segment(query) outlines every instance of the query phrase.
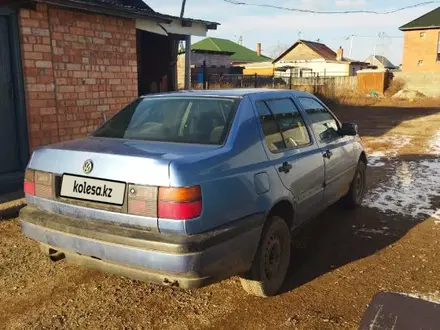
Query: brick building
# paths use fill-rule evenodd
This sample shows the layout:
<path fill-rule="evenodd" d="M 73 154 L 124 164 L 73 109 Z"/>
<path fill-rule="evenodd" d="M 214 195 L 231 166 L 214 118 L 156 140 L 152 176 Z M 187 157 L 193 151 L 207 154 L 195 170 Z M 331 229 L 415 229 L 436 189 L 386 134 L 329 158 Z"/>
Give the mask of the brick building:
<path fill-rule="evenodd" d="M 404 32 L 404 44 L 402 70 L 404 72 L 440 72 L 440 7 L 400 27 L 400 30 Z"/>
<path fill-rule="evenodd" d="M 356 76 L 358 71 L 368 67 L 367 63 L 351 59 L 345 57 L 342 46 L 335 52 L 326 45 L 318 42 L 303 40 L 298 40 L 289 48 L 276 59 L 273 62 L 276 71 L 278 71 L 280 76 L 286 76 L 286 73 L 296 77 L 311 77 L 318 76 L 337 77 Z"/>
<path fill-rule="evenodd" d="M 272 60 L 268 57 L 262 55 L 260 42 L 258 43 L 255 51 L 245 47 L 242 45 L 226 39 L 208 37 L 192 45 L 191 46 L 191 67 L 192 83 L 201 83 L 203 79 L 203 72 L 207 75 L 226 74 L 242 74 L 245 66 L 250 63 L 258 63 Z M 183 88 L 183 77 L 185 74 L 185 68 L 182 64 L 185 62 L 186 54 L 180 54 L 179 57 L 180 66 L 178 70 L 179 82 L 179 87 Z M 206 68 L 202 67 L 205 61 Z"/>
<path fill-rule="evenodd" d="M 191 76 L 192 84 L 201 84 L 203 80 L 203 73 L 209 74 L 226 74 L 231 73 L 232 63 L 231 57 L 234 53 L 221 51 L 205 51 L 191 49 Z M 185 82 L 185 70 L 186 54 L 182 53 L 178 55 L 178 88 L 183 90 Z"/>
<path fill-rule="evenodd" d="M 208 29 L 216 29 L 217 23 L 175 17 L 157 13 L 140 0 L 2 0 L 0 6 L 0 192 L 12 189 L 21 182 L 22 172 L 28 161 L 30 152 L 37 147 L 81 137 L 90 133 L 107 118 L 122 108 L 140 94 L 177 89 L 177 49 L 181 39 L 190 42 L 190 35 L 205 36 Z"/>

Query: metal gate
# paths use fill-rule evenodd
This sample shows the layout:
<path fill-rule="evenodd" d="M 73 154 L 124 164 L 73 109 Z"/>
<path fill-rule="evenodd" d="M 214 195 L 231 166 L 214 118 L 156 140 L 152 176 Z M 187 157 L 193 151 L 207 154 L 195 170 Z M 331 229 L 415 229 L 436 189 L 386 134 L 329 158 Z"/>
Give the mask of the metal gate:
<path fill-rule="evenodd" d="M 18 189 L 26 162 L 28 157 L 27 134 L 23 96 L 22 81 L 20 65 L 19 40 L 16 22 L 16 13 L 10 9 L 0 7 L 0 193 Z"/>

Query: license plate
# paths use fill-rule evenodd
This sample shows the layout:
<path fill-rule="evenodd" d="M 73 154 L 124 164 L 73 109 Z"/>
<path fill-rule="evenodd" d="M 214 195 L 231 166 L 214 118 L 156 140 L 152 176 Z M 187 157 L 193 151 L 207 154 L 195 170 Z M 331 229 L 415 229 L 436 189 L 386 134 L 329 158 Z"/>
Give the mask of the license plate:
<path fill-rule="evenodd" d="M 124 200 L 126 184 L 119 182 L 83 177 L 64 174 L 62 178 L 61 193 L 60 192 L 61 197 L 71 198 L 117 205 L 123 205 Z"/>

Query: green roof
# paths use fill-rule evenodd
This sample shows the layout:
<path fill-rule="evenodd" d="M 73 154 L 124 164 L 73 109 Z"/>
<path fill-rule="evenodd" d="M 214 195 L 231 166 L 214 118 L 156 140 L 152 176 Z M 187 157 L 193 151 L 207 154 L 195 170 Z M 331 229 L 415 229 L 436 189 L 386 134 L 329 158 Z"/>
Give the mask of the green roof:
<path fill-rule="evenodd" d="M 231 57 L 233 62 L 259 62 L 270 61 L 270 58 L 262 55 L 258 56 L 256 52 L 230 40 L 218 38 L 213 38 L 209 37 L 202 40 L 196 43 L 191 46 L 192 50 L 199 51 L 215 52 L 219 52 L 234 53 Z"/>
<path fill-rule="evenodd" d="M 407 30 L 428 29 L 431 28 L 436 28 L 440 27 L 440 7 L 430 12 L 400 27 L 400 30 L 404 31 Z"/>

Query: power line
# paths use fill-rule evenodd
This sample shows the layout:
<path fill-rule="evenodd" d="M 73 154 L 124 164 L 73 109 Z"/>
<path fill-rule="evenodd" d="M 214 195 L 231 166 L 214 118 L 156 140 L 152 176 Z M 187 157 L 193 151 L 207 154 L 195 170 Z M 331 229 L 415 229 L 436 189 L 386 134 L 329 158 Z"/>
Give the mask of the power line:
<path fill-rule="evenodd" d="M 235 5 L 262 7 L 275 9 L 301 13 L 324 14 L 356 14 L 360 13 L 373 14 L 383 15 L 395 13 L 406 10 L 438 3 L 440 3 L 440 1 L 427 1 L 403 7 L 396 9 L 386 11 L 364 10 L 335 11 L 323 11 L 307 9 L 296 8 L 292 8 L 267 4 L 257 4 L 245 2 L 234 0 L 223 0 L 224 2 Z"/>

